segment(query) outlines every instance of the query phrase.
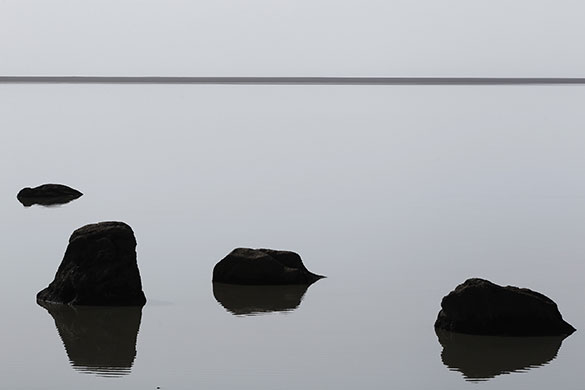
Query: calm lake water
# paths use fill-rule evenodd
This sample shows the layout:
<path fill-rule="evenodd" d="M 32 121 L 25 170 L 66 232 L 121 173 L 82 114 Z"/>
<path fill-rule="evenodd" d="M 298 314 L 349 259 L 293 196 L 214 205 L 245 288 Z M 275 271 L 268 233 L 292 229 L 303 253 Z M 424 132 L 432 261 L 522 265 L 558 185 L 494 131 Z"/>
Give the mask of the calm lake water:
<path fill-rule="evenodd" d="M 585 261 L 585 130 L 585 86 L 414 86 L 46 85 L 0 85 L 0 162 L 2 167 L 0 275 L 4 308 L 0 330 L 0 389 L 356 389 L 551 389 L 582 389 L 585 354 Z M 73 230 L 87 223 L 116 219 L 132 225 L 137 239 L 138 262 L 148 303 L 143 309 L 44 308 L 36 304 L 34 295 L 52 280 Z M 468 277 L 483 277 L 499 284 L 533 288 L 556 301 L 564 318 L 578 330 L 568 338 L 507 339 L 436 334 L 433 325 L 443 296 Z M 211 274 L 214 264 L 239 245 L 298 251 L 310 271 L 329 276 L 306 289 L 235 290 L 211 285 Z M 23 207 L 15 198 L 19 189 L 51 182 L 68 184 L 86 195 L 62 207 Z"/>

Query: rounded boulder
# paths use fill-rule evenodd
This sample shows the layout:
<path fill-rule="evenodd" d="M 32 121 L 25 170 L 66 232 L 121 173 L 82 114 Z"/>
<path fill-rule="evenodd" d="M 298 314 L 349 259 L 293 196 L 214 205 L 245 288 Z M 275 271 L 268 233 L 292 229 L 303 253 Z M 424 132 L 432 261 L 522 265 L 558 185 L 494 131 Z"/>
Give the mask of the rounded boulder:
<path fill-rule="evenodd" d="M 520 288 L 512 286 L 500 286 L 484 279 L 474 278 L 466 281 L 458 286 L 441 300 L 441 309 L 435 323 L 436 328 L 462 333 L 485 335 L 518 336 L 541 336 L 568 335 L 574 332 L 575 328 L 563 320 L 555 302 L 544 295 L 526 288 Z"/>
<path fill-rule="evenodd" d="M 273 285 L 302 284 L 309 285 L 324 277 L 310 272 L 304 265 L 300 256 L 296 253 L 289 251 L 265 249 L 236 248 L 224 258 L 216 264 L 213 270 L 213 282 L 248 285 Z"/>

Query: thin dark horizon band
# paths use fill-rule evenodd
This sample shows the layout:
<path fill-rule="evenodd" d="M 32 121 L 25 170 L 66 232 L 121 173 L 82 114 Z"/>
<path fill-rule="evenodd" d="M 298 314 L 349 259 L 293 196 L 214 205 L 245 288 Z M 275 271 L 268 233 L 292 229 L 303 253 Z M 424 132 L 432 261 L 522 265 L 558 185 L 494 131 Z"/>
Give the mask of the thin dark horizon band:
<path fill-rule="evenodd" d="M 533 77 L 522 78 L 508 77 L 200 77 L 178 76 L 0 76 L 0 84 L 18 84 L 29 83 L 52 84 L 227 84 L 236 85 L 240 84 L 255 85 L 585 85 L 585 78 Z"/>

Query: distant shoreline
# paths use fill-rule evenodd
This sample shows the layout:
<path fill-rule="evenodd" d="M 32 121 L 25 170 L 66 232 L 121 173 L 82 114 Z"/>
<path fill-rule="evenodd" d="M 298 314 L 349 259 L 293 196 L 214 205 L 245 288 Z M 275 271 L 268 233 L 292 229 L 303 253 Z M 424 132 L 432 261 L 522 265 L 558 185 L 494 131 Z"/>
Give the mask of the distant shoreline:
<path fill-rule="evenodd" d="M 585 85 L 585 78 L 536 78 L 476 77 L 193 77 L 171 76 L 0 76 L 0 84 L 134 84 L 192 84 L 267 85 Z"/>

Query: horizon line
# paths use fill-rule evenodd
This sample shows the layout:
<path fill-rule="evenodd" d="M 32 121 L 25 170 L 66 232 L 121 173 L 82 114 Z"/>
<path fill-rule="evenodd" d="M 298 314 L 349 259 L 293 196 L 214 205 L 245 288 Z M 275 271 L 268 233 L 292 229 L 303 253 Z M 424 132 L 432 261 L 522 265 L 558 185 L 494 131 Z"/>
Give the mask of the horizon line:
<path fill-rule="evenodd" d="M 318 77 L 256 77 L 252 76 L 242 77 L 210 77 L 180 76 L 0 76 L 0 84 L 12 83 L 17 84 L 31 83 L 54 84 L 219 84 L 276 85 L 574 85 L 585 84 L 585 78 L 575 77 Z"/>

